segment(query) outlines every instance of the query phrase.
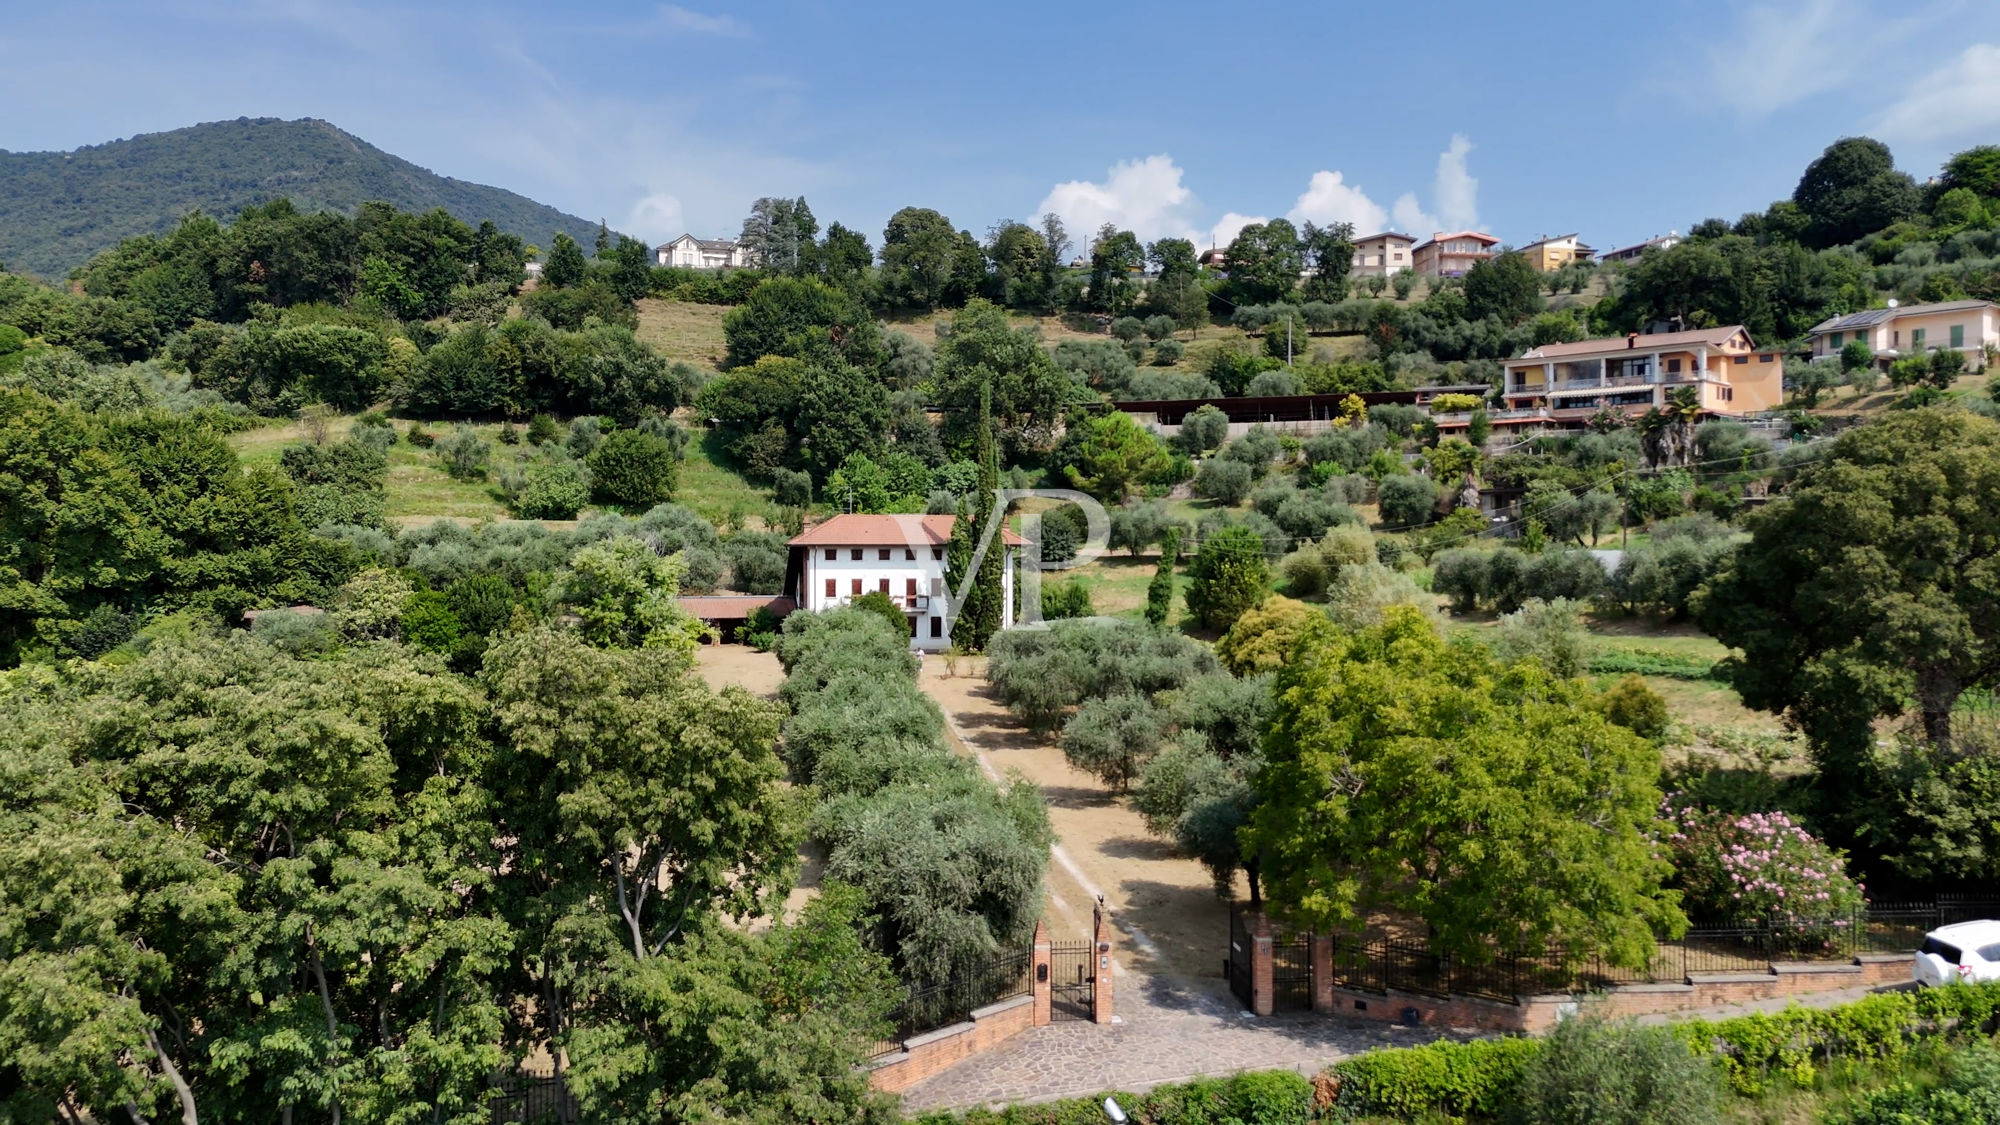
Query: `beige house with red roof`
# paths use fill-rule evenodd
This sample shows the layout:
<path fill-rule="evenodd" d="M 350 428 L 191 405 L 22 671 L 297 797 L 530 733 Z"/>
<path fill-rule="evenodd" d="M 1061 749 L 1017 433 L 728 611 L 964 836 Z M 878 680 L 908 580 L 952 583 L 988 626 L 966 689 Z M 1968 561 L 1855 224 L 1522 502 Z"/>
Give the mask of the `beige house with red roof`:
<path fill-rule="evenodd" d="M 1708 329 L 1618 337 L 1543 345 L 1504 362 L 1503 409 L 1488 414 L 1494 433 L 1582 428 L 1591 417 L 1606 409 L 1634 417 L 1667 404 L 1669 394 L 1680 388 L 1695 388 L 1702 412 L 1720 416 L 1747 415 L 1780 407 L 1783 396 L 1783 364 L 1780 352 L 1758 349 L 1742 325 Z M 1439 417 L 1440 430 L 1465 429 L 1469 415 Z"/>
<path fill-rule="evenodd" d="M 872 591 L 886 594 L 906 615 L 914 648 L 939 652 L 950 646 L 945 557 L 956 517 L 949 515 L 889 515 L 840 514 L 790 539 L 785 593 L 803 610 L 815 612 L 838 607 Z M 990 549 L 1002 551 L 1002 628 L 1012 627 L 1016 564 L 1024 539 L 1009 530 Z"/>
<path fill-rule="evenodd" d="M 1385 232 L 1356 239 L 1350 274 L 1355 277 L 1378 276 L 1388 277 L 1414 268 L 1414 254 L 1415 240 L 1412 236 L 1396 232 Z"/>
<path fill-rule="evenodd" d="M 1460 277 L 1478 262 L 1494 257 L 1500 239 L 1484 232 L 1461 231 L 1448 233 L 1439 232 L 1413 249 L 1413 266 L 1419 273 L 1434 277 Z"/>

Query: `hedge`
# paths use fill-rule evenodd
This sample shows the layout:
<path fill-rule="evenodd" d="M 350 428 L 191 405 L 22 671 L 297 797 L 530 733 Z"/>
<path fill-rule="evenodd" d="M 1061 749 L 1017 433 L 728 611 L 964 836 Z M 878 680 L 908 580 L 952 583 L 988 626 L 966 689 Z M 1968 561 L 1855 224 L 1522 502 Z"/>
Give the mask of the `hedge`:
<path fill-rule="evenodd" d="M 1512 1037 L 1373 1050 L 1330 1067 L 1311 1081 L 1291 1071 L 1265 1071 L 1158 1086 L 1143 1095 L 1116 1093 L 958 1115 L 939 1111 L 916 1118 L 918 1125 L 1093 1125 L 1104 1121 L 1102 1100 L 1114 1096 L 1134 1125 L 1298 1125 L 1311 1121 L 1341 1121 L 1367 1116 L 1398 1120 L 1456 1119 L 1495 1120 L 1515 1109 L 1523 1073 L 1545 1047 L 1541 1039 Z M 1910 992 L 1881 993 L 1841 1006 L 1819 1010 L 1792 1006 L 1783 1011 L 1674 1024 L 1675 1036 L 1693 1051 L 1717 1057 L 1731 1092 L 1753 1098 L 1778 1088 L 1809 1088 L 1831 1062 L 1898 1059 L 1924 1041 L 1960 1041 L 1991 1034 L 2000 1015 L 2000 981 Z"/>

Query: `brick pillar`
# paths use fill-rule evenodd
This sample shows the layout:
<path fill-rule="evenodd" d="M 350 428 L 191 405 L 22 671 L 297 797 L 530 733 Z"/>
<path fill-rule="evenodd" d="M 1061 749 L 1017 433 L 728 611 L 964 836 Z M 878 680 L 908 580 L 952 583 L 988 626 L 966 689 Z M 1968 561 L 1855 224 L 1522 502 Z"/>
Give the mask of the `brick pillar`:
<path fill-rule="evenodd" d="M 1273 1010 L 1274 990 L 1273 980 L 1274 970 L 1273 935 L 1268 917 L 1259 910 L 1250 916 L 1251 967 L 1252 1013 L 1258 1016 L 1270 1016 Z"/>
<path fill-rule="evenodd" d="M 1095 979 L 1093 989 L 1093 1023 L 1110 1024 L 1113 1018 L 1113 976 L 1111 964 L 1111 946 L 1108 914 L 1100 896 L 1094 914 L 1093 941 L 1093 954 L 1095 958 Z"/>
<path fill-rule="evenodd" d="M 1045 921 L 1038 920 L 1033 940 L 1032 969 L 1033 1025 L 1044 1026 L 1051 1022 L 1052 983 L 1051 978 L 1051 941 Z"/>
<path fill-rule="evenodd" d="M 1310 939 L 1309 948 L 1313 1011 L 1317 1013 L 1331 1013 L 1335 1010 L 1333 962 L 1333 949 L 1334 939 L 1329 935 L 1314 933 Z"/>

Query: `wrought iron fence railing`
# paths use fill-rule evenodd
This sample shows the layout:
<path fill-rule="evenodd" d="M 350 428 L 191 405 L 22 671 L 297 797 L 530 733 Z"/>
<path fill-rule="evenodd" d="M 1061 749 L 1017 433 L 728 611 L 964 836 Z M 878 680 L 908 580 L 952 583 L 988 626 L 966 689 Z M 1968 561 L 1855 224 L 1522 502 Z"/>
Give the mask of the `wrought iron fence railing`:
<path fill-rule="evenodd" d="M 1031 993 L 1032 952 L 1021 951 L 997 956 L 985 964 L 938 982 L 905 984 L 905 999 L 891 1012 L 892 1038 L 873 1041 L 868 1050 L 871 1058 L 900 1051 L 905 1039 L 970 1019 L 972 1011 L 1011 998 Z"/>

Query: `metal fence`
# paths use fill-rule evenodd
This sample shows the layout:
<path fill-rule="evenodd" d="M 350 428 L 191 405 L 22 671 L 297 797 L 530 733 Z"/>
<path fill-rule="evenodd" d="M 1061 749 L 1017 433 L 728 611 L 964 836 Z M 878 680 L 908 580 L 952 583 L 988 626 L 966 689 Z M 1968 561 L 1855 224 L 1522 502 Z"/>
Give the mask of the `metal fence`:
<path fill-rule="evenodd" d="M 492 1120 L 498 1125 L 541 1125 L 575 1122 L 579 1116 L 577 1104 L 560 1078 L 552 1076 L 515 1076 L 500 1081 L 488 1102 Z"/>
<path fill-rule="evenodd" d="M 1658 941 L 1646 964 L 1637 967 L 1612 964 L 1600 955 L 1555 945 L 1533 954 L 1498 953 L 1470 958 L 1437 953 L 1420 940 L 1334 938 L 1330 963 L 1334 987 L 1374 993 L 1397 991 L 1440 998 L 1463 996 L 1513 1003 L 1526 996 L 1584 991 L 1621 984 L 1679 982 L 1693 975 L 1767 971 L 1773 961 L 1843 961 L 1864 953 L 1897 953 L 1915 950 L 1927 931 L 1956 922 L 2000 915 L 2000 900 L 1982 896 L 1941 896 L 1928 903 L 1877 903 L 1847 918 L 1770 917 L 1738 924 L 1694 926 L 1679 939 Z M 1308 969 L 1307 935 L 1274 935 L 1274 1010 L 1309 1008 L 1312 984 Z M 1248 1005 L 1248 960 L 1233 949 L 1227 968 L 1234 986 L 1242 978 L 1240 994 Z M 1232 944 L 1248 945 L 1241 915 L 1232 909 Z"/>
<path fill-rule="evenodd" d="M 873 1041 L 869 1051 L 870 1058 L 901 1051 L 904 1039 L 968 1020 L 973 1010 L 1031 992 L 1032 952 L 1001 954 L 985 964 L 941 982 L 905 984 L 905 999 L 890 1014 L 894 1027 L 893 1038 Z"/>

